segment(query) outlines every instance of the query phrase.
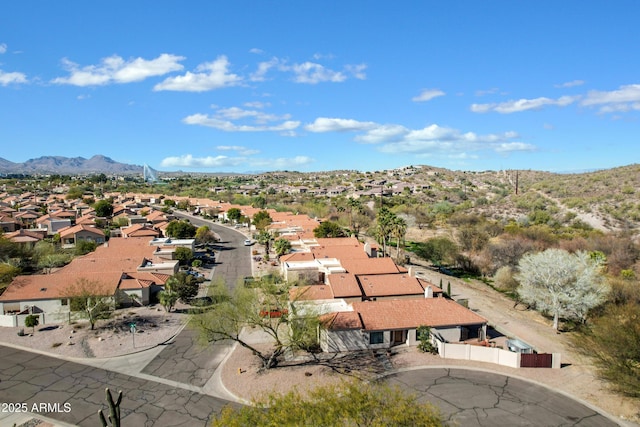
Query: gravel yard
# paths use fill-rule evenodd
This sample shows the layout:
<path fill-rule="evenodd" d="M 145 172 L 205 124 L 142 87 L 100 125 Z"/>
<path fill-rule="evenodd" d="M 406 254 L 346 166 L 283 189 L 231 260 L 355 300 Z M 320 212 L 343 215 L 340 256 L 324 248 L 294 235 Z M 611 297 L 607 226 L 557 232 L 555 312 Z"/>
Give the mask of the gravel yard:
<path fill-rule="evenodd" d="M 84 321 L 75 324 L 45 325 L 37 326 L 34 334 L 31 328 L 0 328 L 0 342 L 12 344 L 62 356 L 84 358 L 106 358 L 139 351 L 150 348 L 169 339 L 177 333 L 186 319 L 186 315 L 174 312 L 168 313 L 160 306 L 153 307 L 140 307 L 118 310 L 111 319 L 97 321 L 95 330 L 91 330 L 88 322 Z M 131 323 L 136 323 L 135 344 L 130 328 Z M 17 335 L 20 330 L 24 330 L 25 336 Z"/>

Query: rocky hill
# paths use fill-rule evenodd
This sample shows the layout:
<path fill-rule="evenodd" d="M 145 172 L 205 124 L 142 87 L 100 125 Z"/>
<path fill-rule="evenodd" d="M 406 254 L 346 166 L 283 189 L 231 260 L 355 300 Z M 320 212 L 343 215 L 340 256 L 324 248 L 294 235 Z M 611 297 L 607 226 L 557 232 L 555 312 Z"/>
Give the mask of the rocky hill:
<path fill-rule="evenodd" d="M 117 162 L 110 158 L 102 155 L 96 155 L 88 159 L 81 157 L 70 158 L 61 156 L 44 156 L 37 158 L 28 160 L 22 163 L 16 163 L 0 158 L 0 174 L 56 174 L 69 175 L 101 173 L 110 174 L 142 174 L 142 166 L 128 164 Z"/>

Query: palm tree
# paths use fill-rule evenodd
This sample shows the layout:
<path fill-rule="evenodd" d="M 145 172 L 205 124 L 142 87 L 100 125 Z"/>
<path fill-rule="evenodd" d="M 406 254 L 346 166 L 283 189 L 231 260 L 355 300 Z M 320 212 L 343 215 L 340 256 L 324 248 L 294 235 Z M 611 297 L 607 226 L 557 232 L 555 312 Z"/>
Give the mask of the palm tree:
<path fill-rule="evenodd" d="M 395 214 L 388 209 L 387 207 L 383 206 L 378 211 L 376 216 L 377 224 L 376 231 L 379 238 L 383 246 L 383 253 L 386 257 L 386 251 L 387 241 L 392 231 L 393 218 L 395 218 Z"/>
<path fill-rule="evenodd" d="M 391 231 L 394 238 L 396 238 L 396 261 L 399 260 L 400 252 L 400 245 L 401 241 L 404 242 L 404 238 L 406 234 L 407 228 L 407 224 L 405 220 L 401 217 L 395 216 L 392 222 L 392 229 Z"/>
<path fill-rule="evenodd" d="M 347 206 L 349 207 L 350 229 L 351 230 L 355 229 L 354 228 L 354 212 L 358 213 L 362 212 L 363 207 L 361 202 L 359 199 L 353 198 L 352 197 L 347 199 Z M 357 238 L 357 234 L 356 232 L 356 236 Z"/>

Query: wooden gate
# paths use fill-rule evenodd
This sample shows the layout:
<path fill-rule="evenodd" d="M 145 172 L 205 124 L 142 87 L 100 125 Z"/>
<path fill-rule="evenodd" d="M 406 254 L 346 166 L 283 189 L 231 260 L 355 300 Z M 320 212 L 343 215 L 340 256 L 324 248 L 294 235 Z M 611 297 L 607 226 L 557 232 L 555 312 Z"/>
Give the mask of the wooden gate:
<path fill-rule="evenodd" d="M 552 354 L 521 354 L 521 360 L 520 367 L 525 368 L 525 367 L 534 368 L 552 368 Z"/>

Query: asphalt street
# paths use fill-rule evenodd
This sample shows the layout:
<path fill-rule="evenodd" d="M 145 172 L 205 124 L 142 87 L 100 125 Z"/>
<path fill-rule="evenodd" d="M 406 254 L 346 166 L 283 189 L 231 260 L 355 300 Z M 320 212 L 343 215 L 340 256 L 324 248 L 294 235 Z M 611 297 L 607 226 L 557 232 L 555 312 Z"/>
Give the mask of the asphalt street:
<path fill-rule="evenodd" d="M 203 427 L 229 402 L 207 395 L 169 385 L 25 351 L 0 346 L 0 424 L 9 426 L 9 417 L 17 412 L 30 412 L 36 418 L 39 414 L 74 425 L 92 427 L 101 424 L 97 413 L 101 409 L 108 415 L 108 407 L 105 397 L 105 387 L 115 392 L 122 390 L 124 395 L 121 407 L 122 426 L 142 426 L 167 427 L 172 426 Z M 44 403 L 48 408 L 38 410 Z"/>
<path fill-rule="evenodd" d="M 489 372 L 464 369 L 431 368 L 425 369 L 409 370 L 392 374 L 385 378 L 385 381 L 415 395 L 419 402 L 428 402 L 437 406 L 442 412 L 445 419 L 460 427 L 495 426 L 554 426 L 599 427 L 617 426 L 617 423 L 585 405 L 569 397 L 533 383 L 515 378 Z"/>

